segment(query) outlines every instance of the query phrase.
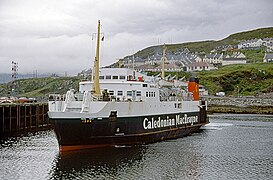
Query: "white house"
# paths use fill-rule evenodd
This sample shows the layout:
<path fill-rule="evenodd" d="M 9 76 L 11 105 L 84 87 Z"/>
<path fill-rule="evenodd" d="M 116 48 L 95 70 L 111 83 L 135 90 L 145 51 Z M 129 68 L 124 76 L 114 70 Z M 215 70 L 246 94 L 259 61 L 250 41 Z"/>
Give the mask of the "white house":
<path fill-rule="evenodd" d="M 164 67 L 165 71 L 168 72 L 178 72 L 183 71 L 183 68 L 174 63 L 170 63 L 172 64 L 165 64 Z M 157 72 L 161 72 L 162 70 L 162 65 L 158 65 L 160 66 L 155 67 L 154 70 L 151 71 Z"/>
<path fill-rule="evenodd" d="M 267 43 L 266 46 L 266 51 L 269 52 L 273 52 L 273 42 L 269 42 L 271 43 Z"/>
<path fill-rule="evenodd" d="M 230 56 L 228 55 L 224 56 L 222 63 L 223 66 L 233 64 L 246 64 L 247 59 L 246 58 L 246 57 L 243 53 L 239 52 L 235 52 Z"/>
<path fill-rule="evenodd" d="M 215 54 L 209 53 L 211 54 L 206 54 L 204 58 L 203 57 L 203 62 L 206 62 L 212 64 L 221 64 L 223 59 L 223 53 L 219 54 L 215 53 L 217 54 Z"/>
<path fill-rule="evenodd" d="M 272 43 L 273 43 L 273 38 L 264 38 L 262 39 L 263 43 L 262 44 L 266 46 L 267 44 Z"/>
<path fill-rule="evenodd" d="M 263 62 L 266 63 L 273 62 L 273 53 L 265 53 L 265 55 L 263 59 Z"/>
<path fill-rule="evenodd" d="M 189 64 L 187 67 L 187 71 L 197 71 L 210 70 L 215 69 L 214 66 L 213 66 L 206 62 L 196 62 Z"/>
<path fill-rule="evenodd" d="M 236 58 L 231 57 L 227 58 L 224 58 L 222 64 L 223 66 L 227 65 L 236 64 L 246 64 L 246 59 L 244 58 Z"/>
<path fill-rule="evenodd" d="M 261 39 L 250 39 L 252 40 L 243 41 L 238 44 L 238 49 L 247 49 L 261 47 L 263 43 L 263 40 Z"/>

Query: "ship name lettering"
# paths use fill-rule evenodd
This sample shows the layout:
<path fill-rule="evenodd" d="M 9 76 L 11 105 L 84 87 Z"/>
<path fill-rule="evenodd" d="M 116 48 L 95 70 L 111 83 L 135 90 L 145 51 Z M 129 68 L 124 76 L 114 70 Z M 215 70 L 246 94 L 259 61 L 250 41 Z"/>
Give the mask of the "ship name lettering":
<path fill-rule="evenodd" d="M 169 116 L 167 116 L 166 119 L 162 119 L 161 117 L 158 117 L 156 120 L 153 116 L 150 121 L 148 118 L 144 118 L 143 123 L 143 127 L 145 130 L 148 129 L 153 129 L 160 128 L 164 127 L 175 126 L 176 122 L 175 118 L 169 118 Z"/>
<path fill-rule="evenodd" d="M 183 115 L 185 116 L 177 115 L 176 114 L 175 118 L 171 118 L 168 116 L 164 119 L 160 117 L 156 118 L 152 117 L 151 119 L 145 118 L 144 117 L 143 123 L 143 127 L 145 130 L 149 129 L 153 129 L 167 127 L 178 125 L 190 124 L 197 123 L 198 121 L 198 116 L 189 116 L 186 114 Z"/>
<path fill-rule="evenodd" d="M 187 124 L 192 123 L 190 124 L 197 123 L 198 121 L 198 116 L 189 116 L 186 114 L 184 114 L 184 117 L 179 116 L 181 115 L 176 115 L 176 124 L 179 125 Z"/>

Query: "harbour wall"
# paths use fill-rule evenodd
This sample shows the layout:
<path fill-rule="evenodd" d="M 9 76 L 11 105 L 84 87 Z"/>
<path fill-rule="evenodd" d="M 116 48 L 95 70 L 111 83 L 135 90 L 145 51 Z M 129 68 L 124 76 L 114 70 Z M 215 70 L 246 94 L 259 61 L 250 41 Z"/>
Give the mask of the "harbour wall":
<path fill-rule="evenodd" d="M 208 113 L 228 113 L 247 114 L 273 114 L 273 98 L 271 97 L 238 97 L 240 98 L 234 97 L 203 97 L 204 100 L 207 100 L 208 104 Z"/>
<path fill-rule="evenodd" d="M 51 127 L 47 114 L 48 109 L 48 105 L 45 103 L 27 103 L 21 104 L 17 103 L 19 104 L 0 104 L 0 133 L 1 137 L 0 139 L 11 136 L 16 135 L 18 135 L 30 132 L 35 132 L 37 131 L 50 129 Z"/>

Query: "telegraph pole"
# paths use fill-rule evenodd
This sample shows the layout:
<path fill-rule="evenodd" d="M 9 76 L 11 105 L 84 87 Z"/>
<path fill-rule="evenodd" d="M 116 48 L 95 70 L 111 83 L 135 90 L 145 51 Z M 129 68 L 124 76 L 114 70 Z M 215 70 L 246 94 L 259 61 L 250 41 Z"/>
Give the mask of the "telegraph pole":
<path fill-rule="evenodd" d="M 15 96 L 16 94 L 16 85 L 17 87 L 16 82 L 17 77 L 18 79 L 18 62 L 13 61 L 11 62 L 12 64 L 12 70 L 11 68 L 12 72 L 12 79 L 11 92 L 11 96 Z"/>
<path fill-rule="evenodd" d="M 162 71 L 161 78 L 164 79 L 165 79 L 165 66 L 166 54 L 166 50 L 167 48 L 165 44 L 164 43 L 163 49 L 162 64 Z"/>

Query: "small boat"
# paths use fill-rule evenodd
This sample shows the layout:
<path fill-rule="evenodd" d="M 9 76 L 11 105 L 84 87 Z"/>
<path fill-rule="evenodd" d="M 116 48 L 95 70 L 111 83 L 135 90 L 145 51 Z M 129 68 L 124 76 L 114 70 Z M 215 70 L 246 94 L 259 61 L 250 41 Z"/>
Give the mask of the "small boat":
<path fill-rule="evenodd" d="M 190 78 L 185 88 L 181 87 L 184 83 L 170 82 L 164 81 L 164 67 L 161 78 L 149 76 L 131 69 L 121 68 L 99 68 L 100 21 L 98 28 L 97 48 L 94 66 L 94 73 L 91 81 L 84 81 L 80 82 L 78 91 L 71 89 L 64 95 L 54 94 L 49 96 L 49 108 L 48 115 L 53 126 L 59 145 L 61 151 L 78 150 L 82 149 L 115 146 L 124 146 L 131 145 L 146 144 L 164 140 L 182 137 L 200 131 L 200 127 L 208 123 L 207 113 L 207 102 L 199 100 L 199 83 L 197 78 Z M 164 48 L 164 55 L 165 55 L 166 48 Z M 164 56 L 162 63 L 164 64 Z"/>

